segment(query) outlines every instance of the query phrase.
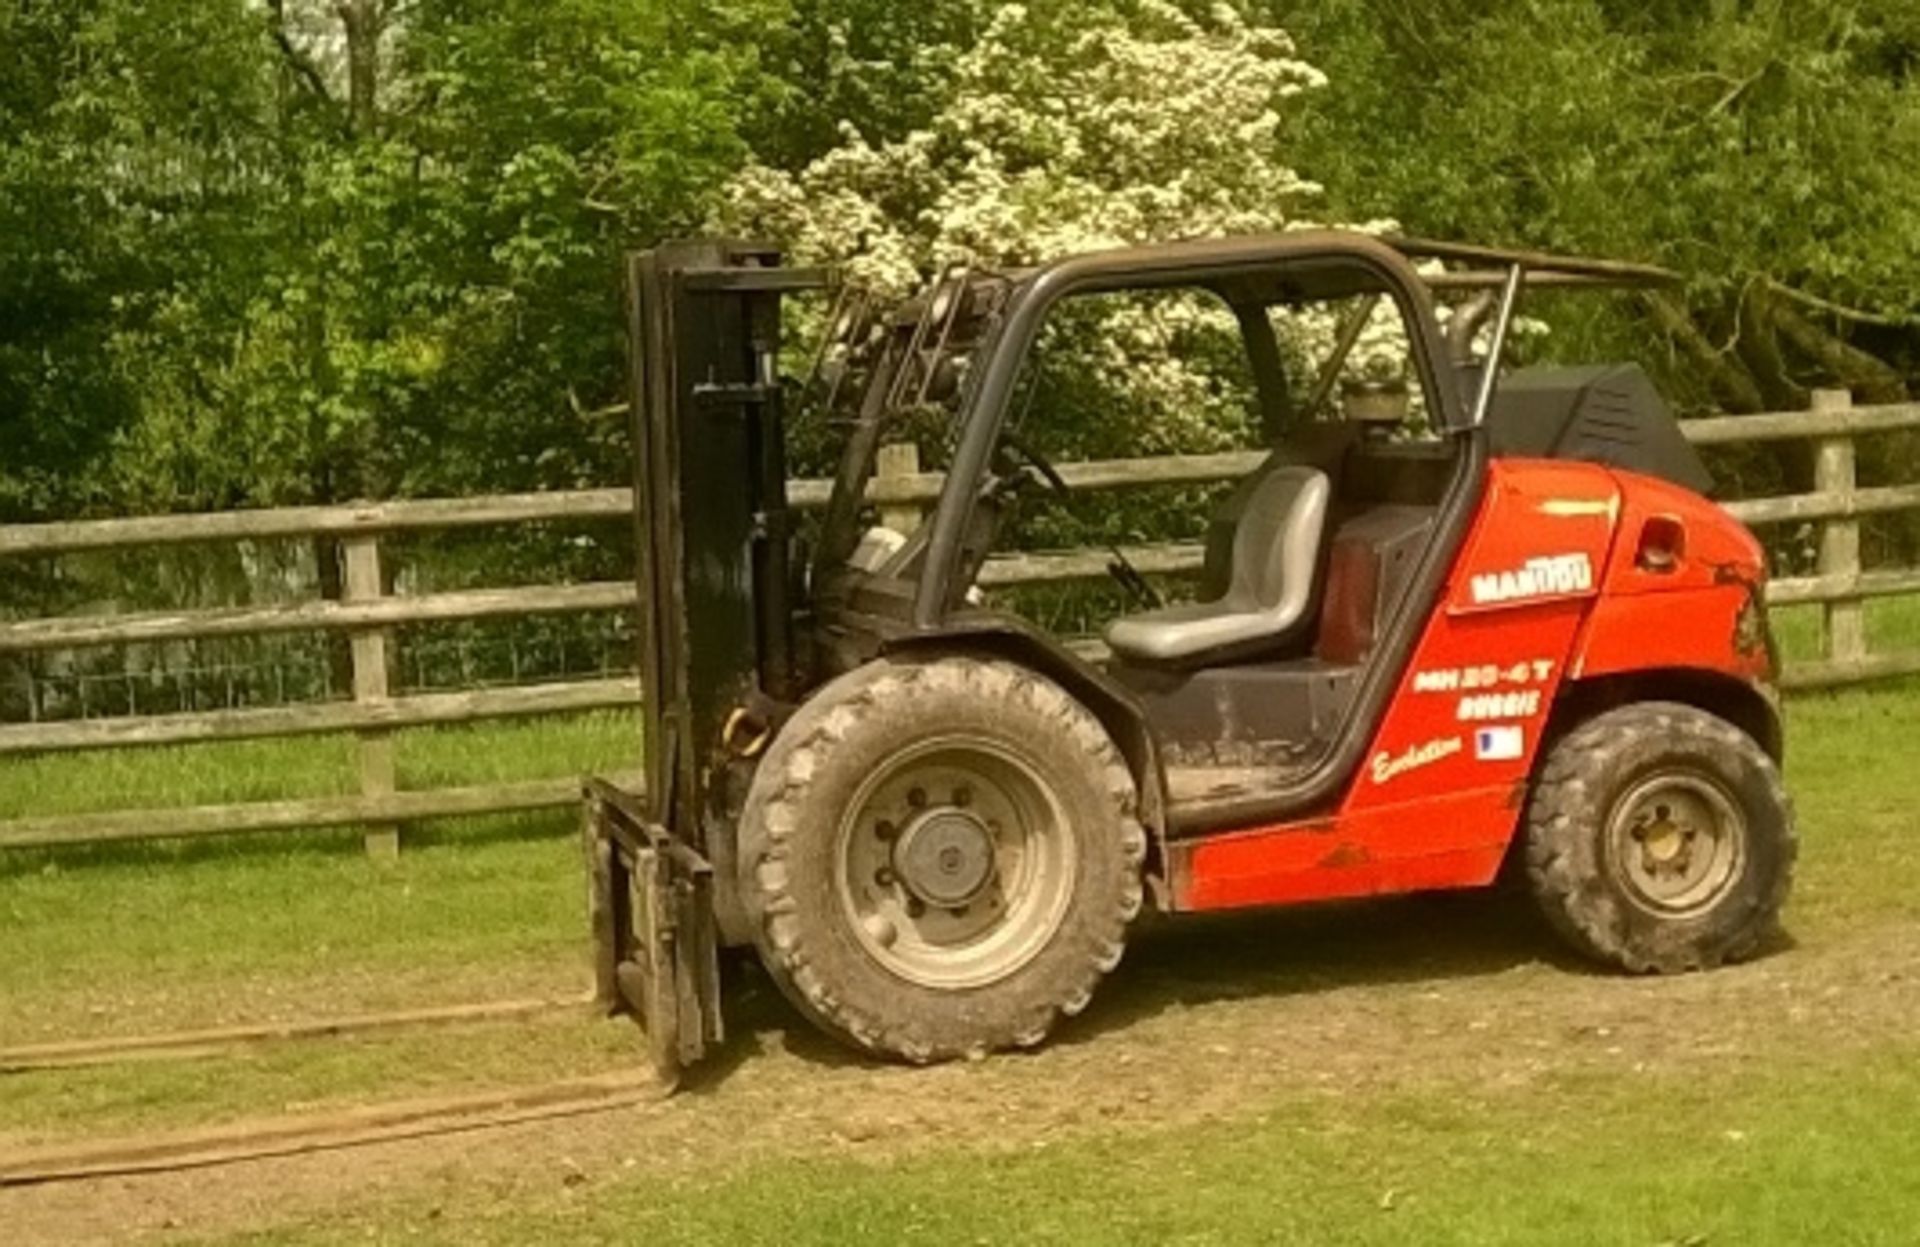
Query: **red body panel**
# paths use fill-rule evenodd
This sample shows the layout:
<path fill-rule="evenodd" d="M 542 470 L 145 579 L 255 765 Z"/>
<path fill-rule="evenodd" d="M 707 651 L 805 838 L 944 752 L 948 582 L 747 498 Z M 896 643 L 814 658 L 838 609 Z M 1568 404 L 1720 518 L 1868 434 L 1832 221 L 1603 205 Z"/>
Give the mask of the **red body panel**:
<path fill-rule="evenodd" d="M 1714 503 L 1662 482 L 1576 461 L 1494 461 L 1483 500 L 1442 594 L 1355 777 L 1334 808 L 1317 817 L 1238 830 L 1174 845 L 1170 869 L 1175 910 L 1200 910 L 1486 884 L 1496 872 L 1522 812 L 1528 781 L 1556 695 L 1565 680 L 1648 668 L 1689 667 L 1749 677 L 1764 674 L 1765 656 L 1737 642 L 1740 615 L 1761 573 L 1760 549 L 1751 536 Z M 1686 549 L 1670 568 L 1651 572 L 1635 561 L 1646 523 L 1657 516 L 1663 537 L 1681 529 Z"/>
<path fill-rule="evenodd" d="M 1756 539 L 1714 503 L 1664 481 L 1619 472 L 1625 490 L 1618 534 L 1602 594 L 1588 619 L 1570 665 L 1572 678 L 1587 678 L 1660 668 L 1687 668 L 1756 681 L 1772 678 L 1771 662 L 1757 618 L 1746 626 L 1764 583 L 1764 552 Z M 1648 570 L 1636 561 L 1649 523 L 1663 524 L 1681 538 L 1681 553 L 1671 570 Z"/>

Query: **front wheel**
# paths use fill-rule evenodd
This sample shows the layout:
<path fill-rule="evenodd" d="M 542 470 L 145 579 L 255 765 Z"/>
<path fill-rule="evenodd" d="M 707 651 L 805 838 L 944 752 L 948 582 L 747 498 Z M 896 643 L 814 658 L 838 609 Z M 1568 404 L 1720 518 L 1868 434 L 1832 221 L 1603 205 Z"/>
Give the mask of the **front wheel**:
<path fill-rule="evenodd" d="M 1145 835 L 1135 816 L 1132 778 L 1099 722 L 1060 687 L 1026 668 L 998 661 L 952 656 L 870 663 L 825 686 L 788 722 L 757 770 L 741 820 L 740 880 L 763 961 L 789 997 L 822 1027 L 874 1053 L 925 1062 L 1040 1041 L 1060 1016 L 1083 1009 L 1100 977 L 1119 962 L 1126 926 L 1141 906 Z"/>
<path fill-rule="evenodd" d="M 1678 703 L 1646 702 L 1610 710 L 1577 727 L 1554 745 L 1536 783 L 1529 803 L 1526 858 L 1531 891 L 1550 924 L 1580 952 L 1635 972 L 1664 972 L 1706 968 L 1753 956 L 1773 933 L 1790 887 L 1796 844 L 1790 803 L 1773 762 L 1748 735 L 1715 715 Z"/>

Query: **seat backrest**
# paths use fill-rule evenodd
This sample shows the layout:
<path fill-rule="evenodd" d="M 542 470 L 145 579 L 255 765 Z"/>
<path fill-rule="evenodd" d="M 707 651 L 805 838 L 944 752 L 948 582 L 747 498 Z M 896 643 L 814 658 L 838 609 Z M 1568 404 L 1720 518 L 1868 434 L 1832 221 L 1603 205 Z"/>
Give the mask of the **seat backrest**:
<path fill-rule="evenodd" d="M 1330 495 L 1345 496 L 1344 463 L 1360 439 L 1358 430 L 1345 422 L 1315 422 L 1293 433 L 1284 444 L 1273 449 L 1259 467 L 1233 487 L 1209 516 L 1204 567 L 1198 588 L 1201 599 L 1219 599 L 1227 593 L 1232 577 L 1234 534 L 1255 492 L 1276 469 L 1292 466 L 1316 469 L 1328 475 Z"/>
<path fill-rule="evenodd" d="M 1328 474 L 1302 465 L 1274 469 L 1261 481 L 1249 499 L 1234 533 L 1231 583 L 1225 601 L 1235 609 L 1269 614 L 1276 629 L 1290 626 L 1304 615 L 1312 596 L 1331 490 Z"/>

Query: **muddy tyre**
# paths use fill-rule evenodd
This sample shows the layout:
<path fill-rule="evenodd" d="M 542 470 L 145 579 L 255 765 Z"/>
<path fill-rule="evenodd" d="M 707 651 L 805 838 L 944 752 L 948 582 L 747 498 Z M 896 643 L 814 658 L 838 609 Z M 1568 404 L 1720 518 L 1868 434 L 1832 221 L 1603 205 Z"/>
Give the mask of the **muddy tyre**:
<path fill-rule="evenodd" d="M 797 1006 L 824 1029 L 872 1053 L 920 1063 L 1038 1044 L 1061 1017 L 1084 1009 L 1099 979 L 1120 961 L 1127 926 L 1141 908 L 1144 844 L 1130 773 L 1098 721 L 1056 684 L 1015 664 L 966 657 L 872 662 L 826 685 L 785 725 L 755 774 L 741 820 L 740 887 L 766 968 Z"/>
<path fill-rule="evenodd" d="M 1634 972 L 1667 973 L 1706 968 L 1751 957 L 1772 937 L 1789 890 L 1796 848 L 1791 807 L 1774 763 L 1752 738 L 1722 719 L 1690 706 L 1650 701 L 1608 711 L 1575 728 L 1553 746 L 1531 793 L 1525 858 L 1532 894 L 1551 925 L 1579 952 Z"/>

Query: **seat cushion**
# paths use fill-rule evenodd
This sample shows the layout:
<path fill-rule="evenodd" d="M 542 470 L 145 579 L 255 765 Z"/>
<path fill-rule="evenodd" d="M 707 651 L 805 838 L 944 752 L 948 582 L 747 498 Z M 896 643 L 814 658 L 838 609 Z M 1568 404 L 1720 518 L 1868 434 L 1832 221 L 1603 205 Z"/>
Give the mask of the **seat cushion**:
<path fill-rule="evenodd" d="M 1207 603 L 1188 603 L 1130 615 L 1112 621 L 1106 632 L 1107 643 L 1115 653 L 1147 661 L 1176 661 L 1263 639 L 1273 631 L 1265 614 L 1256 610 L 1235 610 L 1223 599 Z"/>
<path fill-rule="evenodd" d="M 1109 624 L 1105 639 L 1116 655 L 1147 662 L 1183 662 L 1226 649 L 1282 640 L 1308 618 L 1331 487 L 1326 473 L 1305 466 L 1277 467 L 1260 481 L 1240 518 L 1234 534 L 1231 582 L 1225 594 L 1211 601 L 1183 604 L 1121 617 Z"/>

